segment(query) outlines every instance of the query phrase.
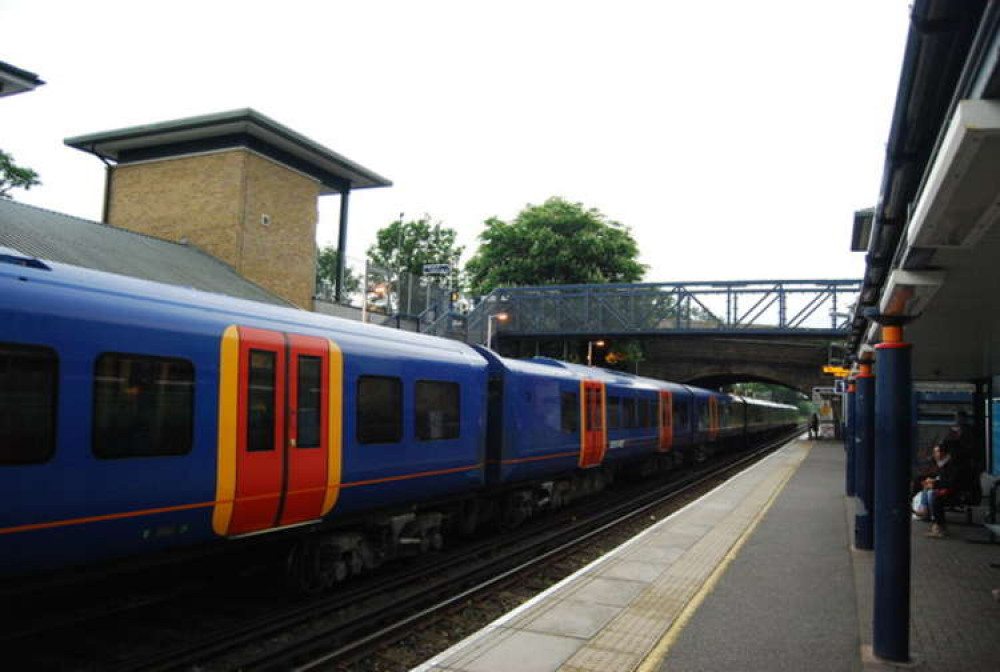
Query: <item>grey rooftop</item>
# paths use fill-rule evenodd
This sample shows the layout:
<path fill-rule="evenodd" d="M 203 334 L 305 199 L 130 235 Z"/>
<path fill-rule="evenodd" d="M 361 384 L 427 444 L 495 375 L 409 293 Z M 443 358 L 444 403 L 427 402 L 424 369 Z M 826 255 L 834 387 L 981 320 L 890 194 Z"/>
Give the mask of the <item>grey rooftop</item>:
<path fill-rule="evenodd" d="M 123 163 L 207 152 L 238 147 L 252 149 L 315 178 L 323 185 L 322 194 L 339 193 L 353 189 L 391 186 L 391 181 L 252 109 L 247 108 L 82 135 L 64 139 L 66 145 L 98 156 L 103 159 Z"/>
<path fill-rule="evenodd" d="M 32 90 L 45 83 L 36 74 L 16 67 L 0 60 L 0 97 L 16 94 Z"/>
<path fill-rule="evenodd" d="M 34 257 L 132 277 L 196 289 L 259 302 L 288 306 L 287 302 L 242 277 L 231 267 L 196 248 L 12 201 L 0 199 L 0 245 Z"/>

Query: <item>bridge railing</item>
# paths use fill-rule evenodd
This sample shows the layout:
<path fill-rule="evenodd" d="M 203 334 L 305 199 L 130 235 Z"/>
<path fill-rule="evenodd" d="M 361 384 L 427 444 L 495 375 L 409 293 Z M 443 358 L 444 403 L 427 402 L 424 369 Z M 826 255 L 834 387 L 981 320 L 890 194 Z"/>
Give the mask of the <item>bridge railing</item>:
<path fill-rule="evenodd" d="M 493 332 L 514 335 L 586 336 L 591 335 L 656 334 L 665 332 L 755 334 L 762 335 L 809 331 L 827 333 L 846 331 L 850 307 L 860 288 L 859 280 L 783 280 L 779 281 L 737 281 L 619 284 L 500 288 L 487 295 L 467 317 L 467 341 L 485 343 L 489 316 L 506 312 L 507 320 L 494 320 Z"/>

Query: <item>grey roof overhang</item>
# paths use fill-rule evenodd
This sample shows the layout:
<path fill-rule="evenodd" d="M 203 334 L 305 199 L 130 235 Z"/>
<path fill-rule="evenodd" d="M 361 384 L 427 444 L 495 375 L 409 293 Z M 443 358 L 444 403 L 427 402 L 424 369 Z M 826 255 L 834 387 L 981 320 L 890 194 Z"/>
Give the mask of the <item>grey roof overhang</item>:
<path fill-rule="evenodd" d="M 123 164 L 131 162 L 237 147 L 245 147 L 263 154 L 317 179 L 323 186 L 321 193 L 339 193 L 354 189 L 390 186 L 392 182 L 252 109 L 247 108 L 219 113 L 78 136 L 65 139 L 65 145 Z"/>
<path fill-rule="evenodd" d="M 925 172 L 933 157 L 940 135 L 961 92 L 963 73 L 987 4 L 981 0 L 958 2 L 951 0 L 915 0 L 910 14 L 911 24 L 907 39 L 887 149 L 879 200 L 869 233 L 867 263 L 861 295 L 855 307 L 855 318 L 861 317 L 866 308 L 876 306 L 905 227 L 908 209 L 918 194 Z M 865 328 L 853 330 L 849 338 L 849 350 L 858 351 Z"/>
<path fill-rule="evenodd" d="M 16 67 L 4 62 L 0 61 L 0 96 L 12 95 L 31 90 L 41 85 L 46 84 L 36 74 Z"/>

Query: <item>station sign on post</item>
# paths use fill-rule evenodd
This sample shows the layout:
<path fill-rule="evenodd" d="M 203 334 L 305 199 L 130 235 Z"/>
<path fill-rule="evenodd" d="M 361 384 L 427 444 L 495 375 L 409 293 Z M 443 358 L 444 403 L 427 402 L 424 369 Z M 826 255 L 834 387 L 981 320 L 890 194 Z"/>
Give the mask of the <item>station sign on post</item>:
<path fill-rule="evenodd" d="M 440 276 L 447 276 L 451 272 L 451 268 L 450 264 L 442 263 L 437 264 L 423 264 L 423 275 Z"/>

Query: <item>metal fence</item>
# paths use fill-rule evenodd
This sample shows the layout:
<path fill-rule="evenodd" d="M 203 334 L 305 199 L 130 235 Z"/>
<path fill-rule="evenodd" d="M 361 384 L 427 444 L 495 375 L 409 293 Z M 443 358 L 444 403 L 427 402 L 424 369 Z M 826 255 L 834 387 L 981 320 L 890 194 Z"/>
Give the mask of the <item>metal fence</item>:
<path fill-rule="evenodd" d="M 432 323 L 447 311 L 451 293 L 447 285 L 447 279 L 436 276 L 423 276 L 403 271 L 381 268 L 361 259 L 345 257 L 345 280 L 341 304 L 363 309 L 373 314 L 398 315 L 419 319 L 423 323 Z M 316 285 L 316 298 L 329 302 L 335 302 L 335 288 L 332 282 L 318 277 Z"/>

